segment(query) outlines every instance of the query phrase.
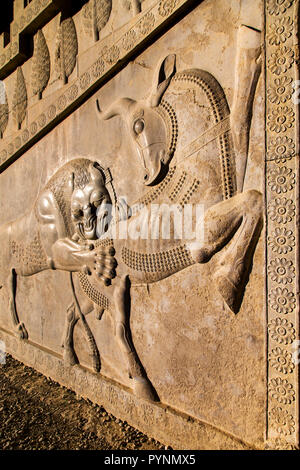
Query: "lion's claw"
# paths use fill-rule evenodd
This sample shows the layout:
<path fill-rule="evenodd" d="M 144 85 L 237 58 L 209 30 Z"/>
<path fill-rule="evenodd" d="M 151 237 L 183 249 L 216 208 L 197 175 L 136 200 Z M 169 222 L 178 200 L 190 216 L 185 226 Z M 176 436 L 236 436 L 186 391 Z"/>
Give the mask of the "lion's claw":
<path fill-rule="evenodd" d="M 111 246 L 107 246 L 102 248 L 100 252 L 98 247 L 98 250 L 95 254 L 94 261 L 94 265 L 93 269 L 95 273 L 103 282 L 105 286 L 111 285 L 111 279 L 116 278 L 116 271 L 117 261 L 114 257 L 115 253 L 115 249 Z"/>

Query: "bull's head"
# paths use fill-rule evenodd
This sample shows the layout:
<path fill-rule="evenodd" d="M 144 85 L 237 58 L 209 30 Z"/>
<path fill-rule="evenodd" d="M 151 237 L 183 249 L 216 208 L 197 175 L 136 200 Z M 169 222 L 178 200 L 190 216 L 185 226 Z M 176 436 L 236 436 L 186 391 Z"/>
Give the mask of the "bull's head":
<path fill-rule="evenodd" d="M 149 185 L 155 184 L 160 178 L 165 171 L 172 156 L 169 151 L 168 146 L 168 133 L 164 119 L 161 116 L 156 110 L 175 72 L 175 55 L 169 55 L 163 61 L 158 71 L 151 95 L 146 101 L 136 101 L 129 98 L 122 98 L 115 101 L 106 111 L 101 111 L 98 99 L 97 102 L 97 107 L 100 118 L 106 120 L 118 115 L 122 116 L 126 123 L 132 140 L 145 171 L 144 176 L 144 184 Z"/>

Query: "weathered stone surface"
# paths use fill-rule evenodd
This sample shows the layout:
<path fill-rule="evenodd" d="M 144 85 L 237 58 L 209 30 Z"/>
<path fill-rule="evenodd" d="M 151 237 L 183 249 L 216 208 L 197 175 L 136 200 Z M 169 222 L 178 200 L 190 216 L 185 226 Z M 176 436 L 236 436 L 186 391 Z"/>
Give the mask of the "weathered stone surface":
<path fill-rule="evenodd" d="M 192 1 L 123 2 L 119 12 L 115 1 L 91 1 L 73 11 L 58 2 L 32 1 L 23 12 L 39 4 L 44 15 L 26 27 L 36 46 L 32 57 L 12 57 L 10 65 L 0 64 L 6 95 L 3 109 L 9 120 L 1 118 L 0 233 L 0 338 L 12 355 L 84 396 L 103 405 L 107 410 L 162 442 L 181 449 L 295 448 L 298 444 L 297 340 L 298 336 L 297 286 L 298 266 L 296 260 L 298 245 L 296 224 L 298 168 L 297 101 L 292 86 L 297 77 L 296 44 L 298 1 Z M 171 205 L 177 221 L 192 208 L 191 226 L 203 216 L 203 239 L 191 234 L 191 227 L 179 237 L 172 223 L 169 237 L 163 236 L 168 219 L 164 219 L 158 237 L 142 236 L 154 227 L 145 212 L 159 203 L 164 215 Z M 22 18 L 23 6 L 17 1 L 13 26 Z M 128 238 L 119 236 L 128 229 Z"/>

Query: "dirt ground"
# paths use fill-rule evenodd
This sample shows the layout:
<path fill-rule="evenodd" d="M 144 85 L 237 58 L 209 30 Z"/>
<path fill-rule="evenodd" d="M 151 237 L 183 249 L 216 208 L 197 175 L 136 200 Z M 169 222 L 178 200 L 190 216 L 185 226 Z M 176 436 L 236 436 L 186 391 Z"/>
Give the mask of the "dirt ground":
<path fill-rule="evenodd" d="M 0 450 L 112 450 L 121 449 L 151 450 L 166 449 L 163 445 L 149 438 L 123 421 L 117 419 L 108 413 L 101 407 L 78 397 L 72 392 L 17 361 L 7 354 L 6 364 L 0 366 Z"/>

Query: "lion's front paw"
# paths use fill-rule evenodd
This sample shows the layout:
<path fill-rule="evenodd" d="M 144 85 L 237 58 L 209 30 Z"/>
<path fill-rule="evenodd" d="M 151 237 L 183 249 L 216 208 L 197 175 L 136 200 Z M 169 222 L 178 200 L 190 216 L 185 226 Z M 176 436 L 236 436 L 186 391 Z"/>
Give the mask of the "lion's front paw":
<path fill-rule="evenodd" d="M 111 246 L 102 247 L 97 249 L 95 256 L 94 265 L 94 271 L 98 277 L 102 280 L 105 286 L 111 285 L 111 280 L 116 277 L 116 272 L 117 262 L 115 256 L 114 258 L 115 253 L 115 249 Z"/>

